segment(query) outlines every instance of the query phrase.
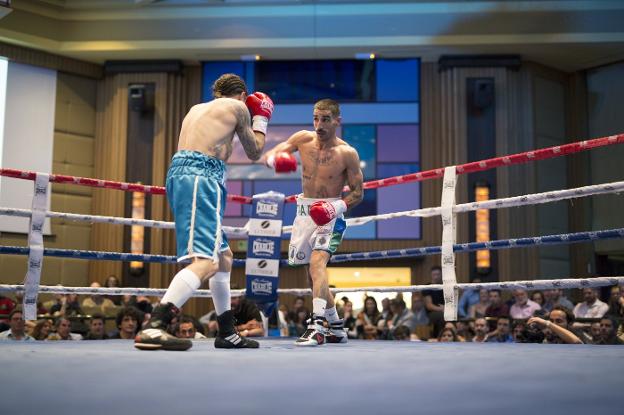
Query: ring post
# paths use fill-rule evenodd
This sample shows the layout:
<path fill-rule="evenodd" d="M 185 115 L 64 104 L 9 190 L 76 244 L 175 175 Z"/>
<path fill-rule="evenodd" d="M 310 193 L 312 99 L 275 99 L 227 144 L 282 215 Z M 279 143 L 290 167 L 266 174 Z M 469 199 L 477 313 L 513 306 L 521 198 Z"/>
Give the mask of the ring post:
<path fill-rule="evenodd" d="M 282 223 L 285 195 L 273 191 L 253 196 L 251 218 L 249 222 L 247 258 L 245 262 L 246 284 L 246 294 L 247 298 L 254 300 L 267 318 L 271 315 L 278 299 L 277 289 L 279 284 L 279 270 L 281 250 Z"/>
<path fill-rule="evenodd" d="M 447 321 L 457 321 L 458 290 L 455 269 L 455 262 L 454 245 L 456 241 L 456 213 L 452 212 L 455 204 L 457 176 L 455 166 L 445 168 L 444 174 L 441 204 L 441 214 L 443 227 L 441 252 L 442 256 L 441 262 L 443 283 L 443 292 L 445 304 L 444 309 L 444 319 Z"/>
<path fill-rule="evenodd" d="M 49 190 L 49 174 L 37 173 L 34 183 L 34 191 L 32 203 L 32 210 L 29 225 L 29 232 L 28 243 L 29 247 L 28 266 L 24 282 L 25 293 L 24 294 L 24 314 L 25 320 L 35 320 L 37 315 L 37 300 L 39 289 L 40 279 L 44 253 L 43 234 L 43 230 L 46 217 L 47 205 Z"/>

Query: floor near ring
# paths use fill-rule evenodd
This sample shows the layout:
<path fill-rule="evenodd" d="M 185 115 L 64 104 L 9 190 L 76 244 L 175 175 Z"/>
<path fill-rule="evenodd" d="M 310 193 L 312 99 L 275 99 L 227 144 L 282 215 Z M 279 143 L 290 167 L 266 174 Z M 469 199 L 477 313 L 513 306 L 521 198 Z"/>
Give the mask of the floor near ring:
<path fill-rule="evenodd" d="M 292 339 L 263 339 L 259 350 L 216 350 L 212 340 L 195 341 L 193 348 L 186 352 L 142 352 L 134 349 L 130 341 L 117 340 L 72 342 L 0 342 L 0 404 L 3 413 L 24 414 L 163 414 L 173 411 L 177 414 L 411 414 L 483 414 L 493 410 L 508 414 L 546 413 L 553 414 L 612 414 L 622 407 L 622 386 L 624 379 L 624 346 L 512 344 L 430 343 L 377 341 L 353 341 L 345 345 L 327 345 L 316 348 L 295 348 Z"/>

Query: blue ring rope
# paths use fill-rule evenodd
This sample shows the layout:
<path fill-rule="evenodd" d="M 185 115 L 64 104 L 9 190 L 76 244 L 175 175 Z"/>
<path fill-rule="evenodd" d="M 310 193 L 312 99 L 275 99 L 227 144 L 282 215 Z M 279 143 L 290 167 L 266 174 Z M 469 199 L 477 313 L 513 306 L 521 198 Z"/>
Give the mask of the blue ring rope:
<path fill-rule="evenodd" d="M 461 244 L 456 244 L 452 247 L 454 252 L 471 252 L 484 249 L 494 250 L 518 247 L 527 247 L 539 245 L 548 245 L 567 244 L 598 240 L 624 238 L 624 228 L 617 228 L 608 230 L 550 235 L 538 237 L 500 240 L 485 242 L 476 242 Z M 91 251 L 45 248 L 43 256 L 64 257 L 96 260 L 135 261 L 153 263 L 176 263 L 178 258 L 174 256 L 143 254 L 133 254 L 96 251 Z M 428 247 L 366 252 L 336 255 L 331 258 L 331 263 L 392 258 L 415 257 L 441 254 L 441 246 Z M 6 246 L 0 246 L 0 254 L 29 255 L 29 247 Z M 245 266 L 245 259 L 234 259 L 233 266 Z M 284 259 L 279 261 L 281 265 L 288 265 L 288 261 Z"/>

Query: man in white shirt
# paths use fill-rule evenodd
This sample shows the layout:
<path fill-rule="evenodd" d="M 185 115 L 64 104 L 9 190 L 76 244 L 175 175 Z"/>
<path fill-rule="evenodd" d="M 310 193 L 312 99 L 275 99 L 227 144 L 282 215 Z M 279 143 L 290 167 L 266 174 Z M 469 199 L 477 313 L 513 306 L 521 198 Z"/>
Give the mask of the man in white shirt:
<path fill-rule="evenodd" d="M 597 289 L 592 288 L 583 288 L 583 295 L 584 301 L 575 306 L 573 312 L 576 318 L 602 318 L 608 310 L 608 305 L 598 299 Z"/>
<path fill-rule="evenodd" d="M 28 341 L 35 340 L 34 338 L 25 333 L 25 323 L 23 317 L 22 311 L 16 307 L 9 315 L 9 321 L 10 329 L 0 333 L 0 341 L 6 340 L 19 341 Z"/>

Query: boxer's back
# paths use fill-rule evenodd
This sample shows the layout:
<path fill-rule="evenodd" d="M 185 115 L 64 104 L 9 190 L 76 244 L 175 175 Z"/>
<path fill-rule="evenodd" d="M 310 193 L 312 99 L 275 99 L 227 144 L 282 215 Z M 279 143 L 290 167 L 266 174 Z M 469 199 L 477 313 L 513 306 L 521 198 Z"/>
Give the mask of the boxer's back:
<path fill-rule="evenodd" d="M 237 115 L 238 107 L 245 105 L 240 101 L 229 98 L 220 98 L 209 102 L 195 105 L 184 118 L 179 138 L 178 151 L 185 150 L 196 151 L 227 161 L 232 152 L 232 144 L 234 133 L 237 123 Z"/>

